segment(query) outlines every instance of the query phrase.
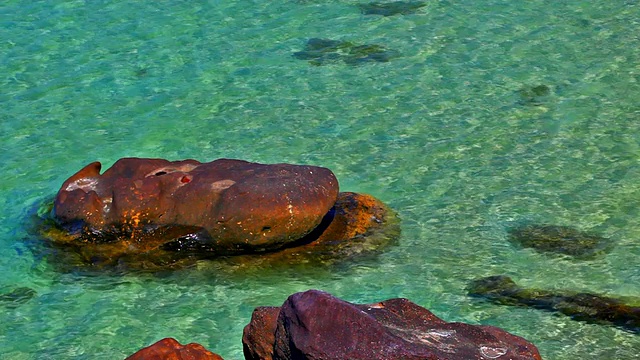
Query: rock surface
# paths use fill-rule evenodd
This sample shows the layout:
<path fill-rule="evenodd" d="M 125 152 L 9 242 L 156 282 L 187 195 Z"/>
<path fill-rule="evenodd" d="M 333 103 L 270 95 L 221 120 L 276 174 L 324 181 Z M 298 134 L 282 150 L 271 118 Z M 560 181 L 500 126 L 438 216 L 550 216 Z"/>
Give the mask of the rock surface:
<path fill-rule="evenodd" d="M 222 360 L 222 357 L 209 351 L 200 344 L 192 343 L 185 345 L 180 344 L 179 342 L 172 338 L 166 338 L 138 351 L 134 354 L 126 358 L 126 360 Z"/>
<path fill-rule="evenodd" d="M 242 340 L 245 359 L 250 360 L 269 360 L 273 359 L 273 347 L 275 343 L 275 335 L 280 311 L 280 307 L 274 307 L 265 306 L 256 308 L 252 314 L 251 320 L 249 324 L 245 326 Z"/>
<path fill-rule="evenodd" d="M 523 339 L 495 327 L 446 322 L 425 309 L 405 299 L 391 299 L 379 303 L 360 305 L 346 302 L 321 291 L 311 290 L 291 295 L 280 308 L 268 307 L 256 309 L 249 324 L 245 327 L 243 341 L 245 358 L 266 360 L 273 359 L 386 359 L 424 360 L 446 359 L 450 360 L 463 359 L 541 359 L 535 346 Z"/>
<path fill-rule="evenodd" d="M 194 160 L 172 161 L 157 159 L 124 158 L 100 175 L 101 164 L 97 162 L 88 165 L 63 183 L 54 203 L 54 216 L 60 226 L 74 236 L 69 242 L 92 243 L 105 243 L 135 238 L 152 238 L 158 243 L 129 242 L 126 247 L 141 247 L 145 251 L 175 239 L 180 240 L 170 246 L 226 254 L 268 251 L 278 249 L 305 236 L 315 228 L 334 205 L 338 194 L 338 182 L 330 170 L 320 167 L 283 164 L 265 165 L 238 160 L 220 159 L 205 164 Z"/>
<path fill-rule="evenodd" d="M 522 305 L 544 310 L 562 313 L 576 320 L 617 326 L 625 330 L 636 333 L 640 333 L 640 307 L 630 306 L 617 299 L 589 293 L 571 293 L 553 292 L 544 290 L 521 288 L 508 276 L 497 275 L 479 279 L 472 282 L 469 288 L 469 295 L 483 297 L 495 303 L 503 305 Z"/>

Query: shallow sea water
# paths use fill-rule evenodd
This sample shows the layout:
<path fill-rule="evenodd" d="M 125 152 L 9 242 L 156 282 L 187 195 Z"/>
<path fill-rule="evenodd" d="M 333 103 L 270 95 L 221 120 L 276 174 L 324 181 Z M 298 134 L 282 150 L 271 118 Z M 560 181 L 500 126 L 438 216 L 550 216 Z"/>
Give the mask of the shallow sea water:
<path fill-rule="evenodd" d="M 578 322 L 543 311 L 493 305 L 467 296 L 465 288 L 471 279 L 504 273 L 526 287 L 594 292 L 614 297 L 640 298 L 640 105 L 640 5 L 633 1 L 497 1 L 432 1 L 414 14 L 385 17 L 361 15 L 356 1 L 158 1 L 140 2 L 94 1 L 3 1 L 0 5 L 0 174 L 0 289 L 5 292 L 22 285 L 36 290 L 37 296 L 18 306 L 0 305 L 0 357 L 8 359 L 120 359 L 164 337 L 200 343 L 227 359 L 242 359 L 241 333 L 256 306 L 281 304 L 292 293 L 315 287 L 352 302 L 372 302 L 404 296 L 446 320 L 499 326 L 536 344 L 545 359 L 640 359 L 640 336 L 612 327 Z M 324 266 L 299 264 L 269 268 L 218 261 L 200 262 L 196 267 L 161 273 L 61 271 L 52 259 L 43 259 L 31 250 L 27 219 L 34 208 L 51 198 L 65 179 L 90 161 L 101 160 L 105 169 L 119 158 L 131 156 L 209 161 L 223 156 L 267 163 L 282 162 L 322 165 L 335 171 L 343 190 L 370 193 L 390 205 L 401 216 L 402 236 L 376 256 Z M 520 223 L 548 223 L 575 227 L 615 239 L 615 248 L 605 256 L 584 262 L 511 246 L 506 231 Z M 312 65 L 293 56 L 312 37 L 386 46 L 400 55 L 386 63 Z M 547 85 L 550 93 L 532 102 L 522 98 L 519 89 Z"/>

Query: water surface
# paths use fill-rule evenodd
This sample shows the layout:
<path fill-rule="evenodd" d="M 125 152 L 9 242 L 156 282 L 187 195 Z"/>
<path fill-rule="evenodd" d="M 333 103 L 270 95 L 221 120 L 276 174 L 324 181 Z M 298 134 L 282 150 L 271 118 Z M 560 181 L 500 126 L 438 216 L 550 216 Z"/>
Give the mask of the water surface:
<path fill-rule="evenodd" d="M 640 337 L 616 328 L 579 322 L 537 310 L 497 306 L 468 297 L 465 288 L 472 278 L 506 273 L 522 286 L 601 293 L 613 297 L 640 298 L 639 242 L 640 156 L 640 6 L 631 1 L 505 1 L 430 1 L 414 14 L 392 16 L 362 15 L 356 1 L 157 1 L 149 2 L 8 0 L 0 4 L 0 148 L 0 248 L 1 290 L 29 287 L 38 295 L 18 306 L 0 306 L 0 355 L 12 359 L 117 359 L 169 335 L 183 342 L 198 342 L 227 359 L 242 359 L 241 333 L 256 305 L 279 305 L 292 293 L 316 287 L 353 302 L 369 302 L 404 296 L 447 320 L 499 326 L 536 344 L 545 359 L 640 359 Z M 157 274 L 63 271 L 30 249 L 27 215 L 54 195 L 66 178 L 90 161 L 101 160 L 105 168 L 122 156 L 209 160 L 225 157 L 268 163 L 283 162 L 323 165 L 335 171 L 343 190 L 369 193 L 388 203 L 402 217 L 402 238 L 378 256 L 330 266 L 251 267 L 222 261 L 204 262 L 193 268 Z M 507 241 L 507 230 L 521 223 L 546 223 L 573 227 L 612 238 L 617 244 L 609 254 L 590 261 L 578 261 L 515 247 Z M 390 61 L 353 66 L 337 62 L 318 67 L 292 56 L 312 37 L 382 45 L 400 54 Z M 547 94 L 527 97 L 527 89 L 546 86 Z"/>

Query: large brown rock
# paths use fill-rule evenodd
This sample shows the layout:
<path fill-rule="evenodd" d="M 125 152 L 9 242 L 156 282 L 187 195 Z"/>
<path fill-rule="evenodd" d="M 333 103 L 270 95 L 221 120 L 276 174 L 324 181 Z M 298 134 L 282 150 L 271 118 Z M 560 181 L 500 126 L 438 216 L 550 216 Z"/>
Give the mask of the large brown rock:
<path fill-rule="evenodd" d="M 125 360 L 224 360 L 220 356 L 209 351 L 201 345 L 196 343 L 192 343 L 185 345 L 180 344 L 178 341 L 172 338 L 165 338 L 153 344 L 138 351 Z"/>
<path fill-rule="evenodd" d="M 245 328 L 243 342 L 245 358 L 266 360 L 273 359 L 354 359 L 383 359 L 426 360 L 445 359 L 449 360 L 494 359 L 528 360 L 541 358 L 536 347 L 522 338 L 495 327 L 446 322 L 425 309 L 405 299 L 391 299 L 379 303 L 362 305 L 349 303 L 317 289 L 291 295 L 280 308 L 256 308 L 251 321 Z"/>
<path fill-rule="evenodd" d="M 338 182 L 331 171 L 321 167 L 280 164 L 265 165 L 238 160 L 221 159 L 206 163 L 190 160 L 172 162 L 160 159 L 123 158 L 102 174 L 100 162 L 91 163 L 64 182 L 54 201 L 54 216 L 59 225 L 72 236 L 63 241 L 76 244 L 121 242 L 123 249 L 144 252 L 162 246 L 174 247 L 178 250 L 194 250 L 222 254 L 232 254 L 275 250 L 302 238 L 313 230 L 334 205 L 338 194 Z"/>
<path fill-rule="evenodd" d="M 373 256 L 380 253 L 384 249 L 396 242 L 400 234 L 399 220 L 395 212 L 379 200 L 370 195 L 350 192 L 340 192 L 334 207 L 330 210 L 317 228 L 291 246 L 275 252 L 261 254 L 227 257 L 224 262 L 232 262 L 234 266 L 267 267 L 272 269 L 279 266 L 290 268 L 292 264 L 325 265 L 343 261 L 353 260 L 362 256 Z"/>

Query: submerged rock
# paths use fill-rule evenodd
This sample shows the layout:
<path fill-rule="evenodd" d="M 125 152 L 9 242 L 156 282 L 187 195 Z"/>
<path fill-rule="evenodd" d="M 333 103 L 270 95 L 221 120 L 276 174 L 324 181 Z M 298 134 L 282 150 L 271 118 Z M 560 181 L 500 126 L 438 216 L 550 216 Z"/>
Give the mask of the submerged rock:
<path fill-rule="evenodd" d="M 591 258 L 609 251 L 613 245 L 611 240 L 597 235 L 584 232 L 570 227 L 553 225 L 536 224 L 514 228 L 509 231 L 509 240 L 514 243 L 524 247 L 529 247 L 541 252 L 549 252 L 563 254 L 579 258 Z"/>
<path fill-rule="evenodd" d="M 370 62 L 387 62 L 397 56 L 396 52 L 387 49 L 382 45 L 368 44 L 358 45 L 350 42 L 326 39 L 312 38 L 308 40 L 304 50 L 293 54 L 294 57 L 301 60 L 308 60 L 310 64 L 318 66 L 331 63 L 342 62 L 349 65 L 358 65 Z"/>
<path fill-rule="evenodd" d="M 405 15 L 414 13 L 421 8 L 427 5 L 425 2 L 417 1 L 397 1 L 384 3 L 378 2 L 374 2 L 358 5 L 364 15 L 380 15 L 384 16 Z"/>
<path fill-rule="evenodd" d="M 14 308 L 28 301 L 37 295 L 36 291 L 30 288 L 26 287 L 18 287 L 10 291 L 6 292 L 0 294 L 0 305 L 9 308 Z"/>
<path fill-rule="evenodd" d="M 530 86 L 526 86 L 517 91 L 520 97 L 520 104 L 530 106 L 541 106 L 544 102 L 550 96 L 551 92 L 551 88 L 549 86 L 541 84 L 543 85 Z"/>
<path fill-rule="evenodd" d="M 222 357 L 209 351 L 201 345 L 196 343 L 192 343 L 185 345 L 180 344 L 178 341 L 172 338 L 165 338 L 153 344 L 138 351 L 134 354 L 126 358 L 126 360 L 222 360 Z"/>
<path fill-rule="evenodd" d="M 562 293 L 536 289 L 528 289 L 519 287 L 512 279 L 506 276 L 491 276 L 473 281 L 469 287 L 469 295 L 483 297 L 497 304 L 508 305 L 529 306 L 537 309 L 558 312 L 571 317 L 572 319 L 586 322 L 613 325 L 634 333 L 640 333 L 640 307 L 630 306 L 617 299 L 589 293 Z"/>
<path fill-rule="evenodd" d="M 446 322 L 425 309 L 405 299 L 392 299 L 372 304 L 353 304 L 339 299 L 325 292 L 312 290 L 291 295 L 281 307 L 259 307 L 254 312 L 250 323 L 245 327 L 243 339 L 244 358 L 265 360 L 274 359 L 353 359 L 417 360 L 432 359 L 493 359 L 501 357 L 512 359 L 541 359 L 535 346 L 521 338 L 495 327 Z"/>

